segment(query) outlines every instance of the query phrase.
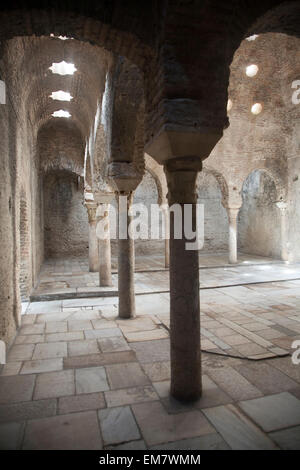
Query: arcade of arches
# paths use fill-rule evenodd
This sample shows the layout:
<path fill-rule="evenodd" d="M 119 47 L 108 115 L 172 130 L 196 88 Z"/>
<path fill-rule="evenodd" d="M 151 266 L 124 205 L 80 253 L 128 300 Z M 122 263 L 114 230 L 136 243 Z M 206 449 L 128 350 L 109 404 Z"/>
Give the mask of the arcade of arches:
<path fill-rule="evenodd" d="M 0 129 L 1 151 L 0 339 L 6 345 L 6 361 L 0 372 L 0 448 L 49 449 L 191 449 L 300 449 L 300 366 L 292 362 L 293 344 L 300 339 L 300 26 L 300 3 L 265 0 L 236 2 L 106 1 L 59 2 L 48 0 L 38 6 L 36 1 L 12 2 L 0 12 Z M 173 204 L 192 204 L 192 218 L 195 225 L 197 201 L 204 209 L 204 242 L 201 250 L 186 250 L 187 235 L 176 237 L 173 214 L 167 208 Z M 155 203 L 162 211 L 155 223 L 160 233 L 170 233 L 170 238 L 151 239 L 148 227 L 139 227 L 146 235 L 137 240 L 121 236 L 116 217 L 127 219 L 126 232 L 139 213 L 132 213 L 136 203 L 150 210 Z M 105 228 L 104 237 L 99 237 L 99 221 Z"/>

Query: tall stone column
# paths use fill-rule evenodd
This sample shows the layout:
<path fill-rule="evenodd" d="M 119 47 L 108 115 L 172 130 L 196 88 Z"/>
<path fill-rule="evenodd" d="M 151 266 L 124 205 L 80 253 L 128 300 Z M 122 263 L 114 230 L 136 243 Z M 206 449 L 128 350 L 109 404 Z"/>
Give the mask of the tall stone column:
<path fill-rule="evenodd" d="M 187 250 L 186 243 L 192 241 L 187 239 L 184 229 L 181 240 L 175 237 L 175 223 L 183 224 L 184 204 L 192 204 L 192 224 L 194 231 L 196 227 L 196 204 L 197 200 L 196 189 L 197 172 L 203 167 L 200 159 L 190 157 L 174 159 L 167 161 L 164 167 L 168 184 L 168 197 L 169 207 L 176 203 L 181 207 L 182 215 L 177 217 L 172 210 L 170 214 L 170 332 L 171 354 L 171 395 L 180 400 L 195 400 L 201 395 L 201 362 L 200 339 L 200 313 L 199 290 L 199 271 L 198 250 Z"/>
<path fill-rule="evenodd" d="M 287 244 L 288 239 L 287 238 L 288 229 L 287 231 L 288 217 L 287 218 L 288 209 L 288 205 L 285 201 L 280 201 L 276 203 L 280 213 L 280 228 L 281 232 L 280 249 L 280 254 L 281 258 L 284 262 L 289 260 L 289 256 Z"/>
<path fill-rule="evenodd" d="M 97 204 L 93 203 L 86 203 L 86 207 L 88 212 L 89 232 L 89 272 L 97 272 L 99 269 L 99 262 L 98 245 L 98 241 L 96 233 L 96 227 L 97 223 L 96 218 Z"/>
<path fill-rule="evenodd" d="M 101 203 L 98 210 L 100 213 L 97 217 L 97 223 L 101 223 L 102 230 L 101 231 L 101 235 L 98 239 L 99 257 L 99 285 L 104 287 L 105 286 L 107 287 L 112 286 L 111 263 L 111 242 L 110 238 L 109 217 L 109 204 Z"/>
<path fill-rule="evenodd" d="M 120 192 L 116 194 L 118 202 L 119 221 L 118 228 L 118 281 L 119 303 L 119 318 L 131 318 L 135 317 L 135 299 L 134 276 L 135 263 L 134 240 L 130 237 L 129 230 L 129 226 L 132 220 L 130 213 L 130 209 L 133 199 L 133 192 Z"/>
<path fill-rule="evenodd" d="M 237 219 L 240 208 L 233 208 L 227 207 L 228 220 L 229 224 L 229 262 L 231 264 L 236 264 L 237 262 Z"/>
<path fill-rule="evenodd" d="M 164 242 L 165 246 L 164 245 L 165 253 L 165 268 L 169 268 L 170 258 L 170 247 L 169 238 L 170 226 L 169 217 L 170 217 L 168 208 L 167 204 L 163 204 L 160 206 L 163 215 L 163 219 L 165 238 Z"/>
<path fill-rule="evenodd" d="M 117 198 L 119 219 L 118 228 L 118 284 L 119 306 L 119 317 L 125 319 L 133 318 L 135 315 L 135 300 L 134 277 L 135 260 L 134 249 L 134 241 L 131 237 L 129 231 L 129 227 L 132 220 L 130 213 L 130 209 L 132 204 L 134 191 L 142 179 L 142 175 L 138 172 L 132 162 L 114 162 L 109 163 L 108 173 L 110 181 L 116 189 L 115 193 Z"/>

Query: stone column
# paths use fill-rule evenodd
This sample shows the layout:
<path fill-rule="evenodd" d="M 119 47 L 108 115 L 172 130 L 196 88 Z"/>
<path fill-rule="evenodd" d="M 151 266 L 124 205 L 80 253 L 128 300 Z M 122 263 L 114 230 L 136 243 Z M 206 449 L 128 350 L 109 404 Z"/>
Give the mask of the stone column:
<path fill-rule="evenodd" d="M 86 203 L 86 207 L 88 212 L 89 230 L 89 272 L 97 272 L 99 269 L 99 262 L 98 245 L 98 241 L 96 233 L 96 224 L 97 226 L 96 218 L 97 204 L 93 203 Z"/>
<path fill-rule="evenodd" d="M 135 301 L 134 278 L 135 259 L 134 252 L 134 240 L 130 237 L 129 230 L 129 226 L 132 220 L 130 213 L 130 208 L 132 204 L 134 191 L 142 179 L 142 175 L 137 171 L 135 165 L 131 162 L 120 162 L 114 161 L 109 164 L 108 171 L 110 181 L 116 189 L 115 193 L 117 198 L 119 218 L 118 229 L 118 284 L 119 306 L 119 317 L 125 319 L 133 318 L 135 315 Z"/>
<path fill-rule="evenodd" d="M 229 263 L 232 264 L 236 264 L 237 262 L 237 219 L 239 211 L 240 208 L 231 208 L 227 207 L 228 220 L 229 224 Z"/>
<path fill-rule="evenodd" d="M 280 251 L 280 256 L 283 261 L 288 261 L 289 257 L 287 245 L 287 226 L 288 220 L 287 215 L 288 209 L 288 205 L 285 201 L 280 201 L 276 203 L 276 205 L 280 212 L 280 228 L 281 232 Z"/>
<path fill-rule="evenodd" d="M 109 218 L 109 204 L 99 204 L 99 209 L 100 213 L 97 217 L 97 223 L 101 222 L 102 230 L 101 231 L 101 235 L 98 239 L 99 257 L 99 285 L 104 287 L 105 286 L 107 287 L 112 286 L 111 265 L 111 243 L 110 239 Z"/>
<path fill-rule="evenodd" d="M 164 240 L 165 246 L 165 268 L 169 268 L 170 256 L 170 245 L 169 240 L 170 224 L 169 219 L 170 215 L 169 214 L 169 210 L 167 204 L 162 204 L 161 207 L 160 205 L 163 216 L 163 220 L 165 237 L 165 242 Z"/>
<path fill-rule="evenodd" d="M 195 400 L 201 395 L 201 362 L 200 339 L 200 314 L 199 291 L 199 271 L 198 250 L 186 250 L 186 242 L 192 242 L 186 238 L 184 231 L 181 239 L 175 238 L 174 225 L 176 219 L 172 210 L 170 216 L 170 332 L 171 354 L 171 395 L 180 400 Z M 197 172 L 203 167 L 200 159 L 189 157 L 168 160 L 164 167 L 168 184 L 168 199 L 169 205 L 178 204 L 182 210 L 182 215 L 177 222 L 183 221 L 183 214 L 184 204 L 192 204 L 192 222 L 194 230 L 196 225 L 196 184 Z"/>
<path fill-rule="evenodd" d="M 119 318 L 131 318 L 135 317 L 135 300 L 134 277 L 135 262 L 134 241 L 129 235 L 129 226 L 132 220 L 130 213 L 130 209 L 133 199 L 133 192 L 121 192 L 116 193 L 118 204 L 119 219 L 118 228 L 118 281 L 119 303 Z"/>

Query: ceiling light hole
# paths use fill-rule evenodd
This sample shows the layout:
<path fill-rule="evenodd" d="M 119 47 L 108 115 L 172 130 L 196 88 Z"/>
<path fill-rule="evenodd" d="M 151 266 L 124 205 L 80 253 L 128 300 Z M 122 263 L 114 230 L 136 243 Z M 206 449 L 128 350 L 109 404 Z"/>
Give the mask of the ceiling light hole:
<path fill-rule="evenodd" d="M 251 109 L 251 113 L 255 115 L 257 115 L 261 113 L 262 109 L 262 105 L 260 103 L 256 103 L 252 105 Z"/>
<path fill-rule="evenodd" d="M 254 41 L 260 36 L 256 34 L 254 34 L 246 38 L 247 41 Z"/>
<path fill-rule="evenodd" d="M 67 111 L 61 109 L 61 110 L 56 111 L 51 115 L 54 117 L 62 117 L 67 118 L 71 117 L 71 114 Z"/>
<path fill-rule="evenodd" d="M 52 66 L 48 68 L 53 72 L 51 73 L 62 75 L 73 75 L 75 71 L 78 71 L 73 63 L 68 63 L 64 61 L 63 61 L 59 63 L 52 63 Z"/>
<path fill-rule="evenodd" d="M 252 64 L 246 67 L 246 75 L 249 77 L 253 77 L 257 74 L 259 69 L 257 65 L 256 64 Z"/>
<path fill-rule="evenodd" d="M 49 95 L 53 100 L 66 101 L 71 101 L 73 98 L 69 92 L 65 92 L 61 90 L 55 92 L 54 93 L 53 91 L 51 95 Z"/>

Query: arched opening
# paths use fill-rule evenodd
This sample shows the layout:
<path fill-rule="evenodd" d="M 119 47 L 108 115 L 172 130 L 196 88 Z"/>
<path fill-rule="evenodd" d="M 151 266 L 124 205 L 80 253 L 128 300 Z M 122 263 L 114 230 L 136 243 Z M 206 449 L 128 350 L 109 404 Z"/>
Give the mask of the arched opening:
<path fill-rule="evenodd" d="M 148 216 L 144 223 L 142 222 L 141 230 L 146 238 L 135 241 L 136 265 L 139 269 L 139 258 L 145 257 L 146 263 L 145 268 L 161 266 L 163 264 L 164 250 L 164 241 L 161 237 L 163 224 L 163 217 L 159 216 L 159 229 L 160 239 L 151 239 L 151 223 L 155 221 L 151 221 L 151 206 L 158 206 L 159 194 L 156 180 L 149 171 L 145 170 L 144 177 L 134 193 L 134 204 L 141 205 L 141 209 L 145 208 L 147 212 L 145 212 Z"/>
<path fill-rule="evenodd" d="M 198 193 L 197 194 L 198 197 L 197 202 L 204 205 L 204 243 L 203 247 L 200 251 L 200 255 L 213 254 L 222 254 L 228 251 L 228 222 L 226 210 L 222 204 L 222 201 L 224 197 L 220 184 L 215 175 L 210 171 L 204 168 L 202 172 L 199 173 L 197 180 Z"/>
<path fill-rule="evenodd" d="M 83 204 L 83 180 L 77 175 L 66 170 L 48 171 L 44 177 L 44 218 L 45 224 L 44 228 L 45 250 L 45 255 L 46 259 L 59 258 L 82 257 L 87 258 L 88 250 L 88 228 L 87 211 Z"/>
<path fill-rule="evenodd" d="M 281 240 L 280 217 L 276 202 L 278 201 L 277 192 L 274 180 L 266 171 L 257 169 L 250 173 L 244 182 L 242 190 L 243 205 L 240 210 L 238 218 L 238 244 L 239 250 L 243 253 L 256 255 L 278 259 L 282 256 L 280 246 Z"/>

